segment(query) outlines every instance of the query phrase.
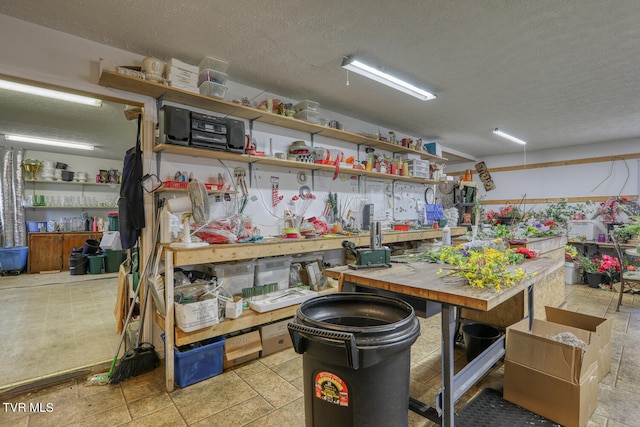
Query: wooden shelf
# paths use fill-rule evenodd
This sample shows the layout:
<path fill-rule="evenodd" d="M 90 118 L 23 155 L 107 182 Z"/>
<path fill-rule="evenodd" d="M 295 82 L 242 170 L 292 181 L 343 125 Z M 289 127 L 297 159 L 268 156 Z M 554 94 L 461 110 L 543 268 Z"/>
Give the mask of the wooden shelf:
<path fill-rule="evenodd" d="M 25 206 L 25 209 L 64 209 L 68 210 L 85 209 L 110 209 L 108 210 L 114 209 L 118 210 L 118 206 L 53 206 L 48 205 L 44 206 Z"/>
<path fill-rule="evenodd" d="M 28 183 L 46 184 L 63 185 L 76 185 L 89 186 L 108 187 L 115 190 L 119 188 L 120 184 L 106 183 L 87 182 L 71 181 L 51 180 L 37 179 L 25 179 L 24 181 Z"/>
<path fill-rule="evenodd" d="M 418 155 L 423 159 L 438 162 L 447 162 L 445 158 L 384 141 L 379 140 L 351 132 L 335 129 L 286 116 L 278 115 L 254 108 L 244 106 L 220 99 L 210 97 L 164 85 L 159 83 L 143 80 L 111 71 L 104 70 L 101 75 L 98 83 L 102 86 L 122 90 L 142 95 L 217 112 L 221 114 L 228 115 L 267 124 L 352 143 L 359 145 L 365 145 L 395 153 L 409 153 Z"/>
<path fill-rule="evenodd" d="M 215 244 L 204 247 L 189 249 L 171 249 L 174 255 L 173 260 L 174 266 L 178 267 L 198 264 L 227 262 L 237 260 L 312 252 L 337 249 L 341 249 L 343 240 L 353 241 L 359 247 L 369 246 L 370 240 L 370 233 L 361 233 L 357 235 L 340 235 L 331 238 L 323 237 L 311 239 L 293 239 L 275 238 L 267 239 L 262 243 Z M 429 228 L 421 230 L 399 231 L 389 231 L 383 233 L 383 244 L 438 238 L 443 234 L 441 229 L 436 230 Z M 457 236 L 465 234 L 467 230 L 463 227 L 453 227 L 451 236 Z"/>
<path fill-rule="evenodd" d="M 153 147 L 153 151 L 195 157 L 259 164 L 271 165 L 286 168 L 294 168 L 318 171 L 335 172 L 335 166 L 315 163 L 309 163 L 269 157 L 250 155 L 233 153 L 224 151 L 204 149 L 170 144 L 159 144 Z M 339 168 L 340 173 L 363 176 L 380 179 L 405 181 L 426 184 L 438 184 L 439 181 L 416 177 L 405 176 L 386 174 L 378 172 L 353 169 Z"/>

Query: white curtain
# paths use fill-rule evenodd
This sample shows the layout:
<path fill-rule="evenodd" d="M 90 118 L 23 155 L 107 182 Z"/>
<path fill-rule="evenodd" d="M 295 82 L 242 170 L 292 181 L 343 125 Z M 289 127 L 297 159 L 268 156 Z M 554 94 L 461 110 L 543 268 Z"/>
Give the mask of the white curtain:
<path fill-rule="evenodd" d="M 0 185 L 1 194 L 0 203 L 0 246 L 6 248 L 20 246 L 26 246 L 26 236 L 24 216 L 24 210 L 22 204 L 24 193 L 24 185 L 22 164 L 24 153 L 24 149 L 15 149 L 12 147 L 0 147 L 0 158 L 1 162 L 0 167 L 1 178 Z"/>

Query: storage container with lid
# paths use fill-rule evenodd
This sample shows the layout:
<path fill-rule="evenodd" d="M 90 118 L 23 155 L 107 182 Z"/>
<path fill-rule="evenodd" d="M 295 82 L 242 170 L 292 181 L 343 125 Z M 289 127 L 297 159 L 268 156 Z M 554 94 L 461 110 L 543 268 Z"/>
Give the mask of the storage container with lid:
<path fill-rule="evenodd" d="M 223 85 L 208 81 L 206 81 L 199 85 L 199 93 L 202 95 L 214 97 L 224 99 L 227 89 L 227 87 Z"/>
<path fill-rule="evenodd" d="M 294 105 L 293 109 L 294 109 L 296 113 L 306 110 L 316 111 L 319 105 L 319 103 L 314 101 L 308 100 L 303 100 Z"/>
<path fill-rule="evenodd" d="M 307 110 L 303 110 L 299 112 L 297 112 L 294 116 L 294 118 L 314 123 L 318 123 L 319 119 L 319 114 L 317 111 Z"/>
<path fill-rule="evenodd" d="M 202 84 L 203 82 L 208 81 L 216 83 L 223 85 L 225 84 L 228 77 L 228 74 L 212 69 L 205 69 L 200 71 L 198 79 L 198 85 Z"/>
<path fill-rule="evenodd" d="M 201 72 L 206 69 L 212 69 L 223 73 L 227 72 L 228 62 L 211 56 L 205 56 L 199 65 L 199 71 Z"/>

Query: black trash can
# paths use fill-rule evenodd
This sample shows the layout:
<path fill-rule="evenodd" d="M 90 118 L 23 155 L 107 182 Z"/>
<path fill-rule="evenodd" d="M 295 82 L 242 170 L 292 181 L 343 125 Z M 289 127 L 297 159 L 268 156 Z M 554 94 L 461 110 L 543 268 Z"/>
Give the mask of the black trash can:
<path fill-rule="evenodd" d="M 408 425 L 410 363 L 410 348 L 420 334 L 419 322 L 411 305 L 399 299 L 364 293 L 337 293 L 313 298 L 301 304 L 288 327 L 296 353 L 303 354 L 303 376 L 305 419 L 307 427 L 374 426 L 386 427 Z"/>
<path fill-rule="evenodd" d="M 501 333 L 497 328 L 483 323 L 475 323 L 462 326 L 463 337 L 465 348 L 465 353 L 467 362 L 471 361 L 480 354 L 499 338 Z"/>
<path fill-rule="evenodd" d="M 87 269 L 88 261 L 86 256 L 82 254 L 82 248 L 73 248 L 69 260 L 69 265 L 70 275 L 83 275 L 87 274 Z"/>

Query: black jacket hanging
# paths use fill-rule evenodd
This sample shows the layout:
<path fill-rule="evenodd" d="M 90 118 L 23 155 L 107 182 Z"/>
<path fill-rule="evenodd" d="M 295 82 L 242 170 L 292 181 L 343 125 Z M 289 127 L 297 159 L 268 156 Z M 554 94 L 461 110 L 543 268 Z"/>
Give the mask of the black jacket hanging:
<path fill-rule="evenodd" d="M 145 227 L 144 202 L 144 194 L 141 181 L 142 173 L 141 130 L 142 115 L 138 115 L 138 126 L 136 146 L 128 150 L 125 155 L 124 160 L 123 171 L 120 190 L 120 196 L 118 201 L 119 213 L 119 226 L 121 243 L 123 249 L 128 249 L 135 246 L 140 234 L 140 230 Z"/>

